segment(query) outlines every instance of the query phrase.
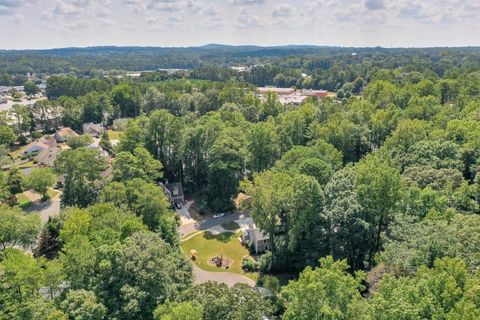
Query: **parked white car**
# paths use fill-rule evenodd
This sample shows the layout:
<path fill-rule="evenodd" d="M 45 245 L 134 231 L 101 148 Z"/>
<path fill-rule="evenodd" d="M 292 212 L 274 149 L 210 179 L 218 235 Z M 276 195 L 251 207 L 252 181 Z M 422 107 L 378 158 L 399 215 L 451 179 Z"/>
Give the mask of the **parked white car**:
<path fill-rule="evenodd" d="M 220 218 L 225 216 L 225 213 L 219 213 L 214 215 L 213 216 L 214 219 Z"/>

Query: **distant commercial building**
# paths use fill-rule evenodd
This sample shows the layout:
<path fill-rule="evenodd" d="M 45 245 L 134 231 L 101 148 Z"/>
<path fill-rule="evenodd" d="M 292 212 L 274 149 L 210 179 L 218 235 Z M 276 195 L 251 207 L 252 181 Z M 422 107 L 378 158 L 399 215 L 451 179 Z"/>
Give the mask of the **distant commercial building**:
<path fill-rule="evenodd" d="M 289 95 L 295 93 L 296 89 L 294 88 L 285 88 L 267 87 L 259 87 L 258 89 L 259 93 L 263 95 L 269 93 L 269 92 L 274 93 L 275 93 L 278 95 Z"/>
<path fill-rule="evenodd" d="M 301 89 L 301 94 L 308 97 L 312 96 L 313 97 L 317 97 L 322 98 L 327 96 L 328 95 L 328 91 L 326 90 L 311 90 L 303 89 L 302 91 Z"/>
<path fill-rule="evenodd" d="M 257 89 L 261 97 L 263 97 L 269 92 L 277 94 L 279 102 L 285 105 L 293 104 L 294 105 L 299 105 L 303 103 L 303 101 L 310 97 L 321 98 L 327 97 L 329 91 L 323 90 L 317 90 L 307 89 L 297 90 L 294 88 L 285 88 L 265 87 L 261 87 Z"/>
<path fill-rule="evenodd" d="M 301 94 L 302 93 L 296 92 L 288 95 L 284 95 L 278 96 L 278 99 L 281 104 L 286 105 L 291 104 L 295 105 L 299 105 L 305 100 L 309 97 Z"/>

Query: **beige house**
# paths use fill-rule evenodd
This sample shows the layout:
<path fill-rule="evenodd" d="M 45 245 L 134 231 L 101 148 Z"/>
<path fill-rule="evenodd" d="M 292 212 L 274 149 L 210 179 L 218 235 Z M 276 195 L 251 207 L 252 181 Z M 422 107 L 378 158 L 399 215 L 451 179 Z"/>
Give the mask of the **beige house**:
<path fill-rule="evenodd" d="M 68 127 L 64 128 L 63 128 L 57 131 L 54 136 L 57 143 L 63 143 L 68 141 L 71 137 L 75 137 L 79 136 L 75 131 Z"/>

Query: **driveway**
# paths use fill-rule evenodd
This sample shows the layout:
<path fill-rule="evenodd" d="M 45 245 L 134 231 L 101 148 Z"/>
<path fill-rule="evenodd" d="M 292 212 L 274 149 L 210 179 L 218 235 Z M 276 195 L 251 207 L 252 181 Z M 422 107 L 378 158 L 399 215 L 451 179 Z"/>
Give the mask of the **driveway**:
<path fill-rule="evenodd" d="M 35 201 L 32 206 L 25 209 L 25 211 L 30 212 L 39 212 L 41 219 L 42 223 L 46 223 L 49 217 L 58 217 L 60 214 L 60 194 L 57 194 L 56 196 L 43 203 L 39 200 Z"/>
<path fill-rule="evenodd" d="M 211 272 L 203 270 L 194 264 L 192 264 L 193 268 L 194 279 L 194 283 L 197 284 L 206 283 L 204 282 L 212 281 L 220 283 L 224 283 L 228 286 L 231 287 L 237 283 L 244 283 L 252 287 L 256 285 L 255 281 L 245 276 L 239 274 L 228 272 Z"/>
<path fill-rule="evenodd" d="M 226 223 L 233 221 L 239 224 L 241 229 L 247 229 L 249 225 L 253 224 L 252 219 L 248 215 L 241 213 L 233 213 L 235 214 L 226 213 L 224 217 L 215 219 L 212 217 L 207 217 L 200 221 L 197 221 L 193 219 L 186 219 L 181 215 L 182 224 L 179 228 L 179 232 L 182 238 L 197 231 L 207 230 L 214 234 L 221 233 L 227 231 L 220 225 Z M 180 214 L 179 210 L 176 211 Z"/>

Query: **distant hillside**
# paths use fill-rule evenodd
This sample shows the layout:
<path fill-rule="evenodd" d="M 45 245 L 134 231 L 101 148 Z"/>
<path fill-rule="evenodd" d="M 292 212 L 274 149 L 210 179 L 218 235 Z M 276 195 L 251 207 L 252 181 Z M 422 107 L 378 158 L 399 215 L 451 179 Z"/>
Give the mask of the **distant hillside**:
<path fill-rule="evenodd" d="M 117 47 L 113 46 L 78 48 L 65 48 L 38 50 L 0 50 L 0 73 L 7 73 L 11 74 L 32 72 L 43 73 L 76 72 L 88 72 L 93 69 L 100 69 L 107 70 L 118 69 L 131 71 L 150 70 L 161 68 L 176 68 L 189 69 L 207 65 L 226 66 L 242 64 L 251 65 L 255 64 L 276 63 L 287 57 L 316 57 L 349 56 L 354 54 L 373 57 L 381 55 L 423 56 L 432 61 L 441 59 L 444 54 L 475 54 L 480 53 L 480 47 L 448 48 L 383 48 L 379 47 L 361 48 L 332 47 L 324 46 L 300 45 L 272 46 L 266 47 L 249 45 L 239 46 L 234 46 L 218 44 L 209 44 L 201 47 Z"/>

